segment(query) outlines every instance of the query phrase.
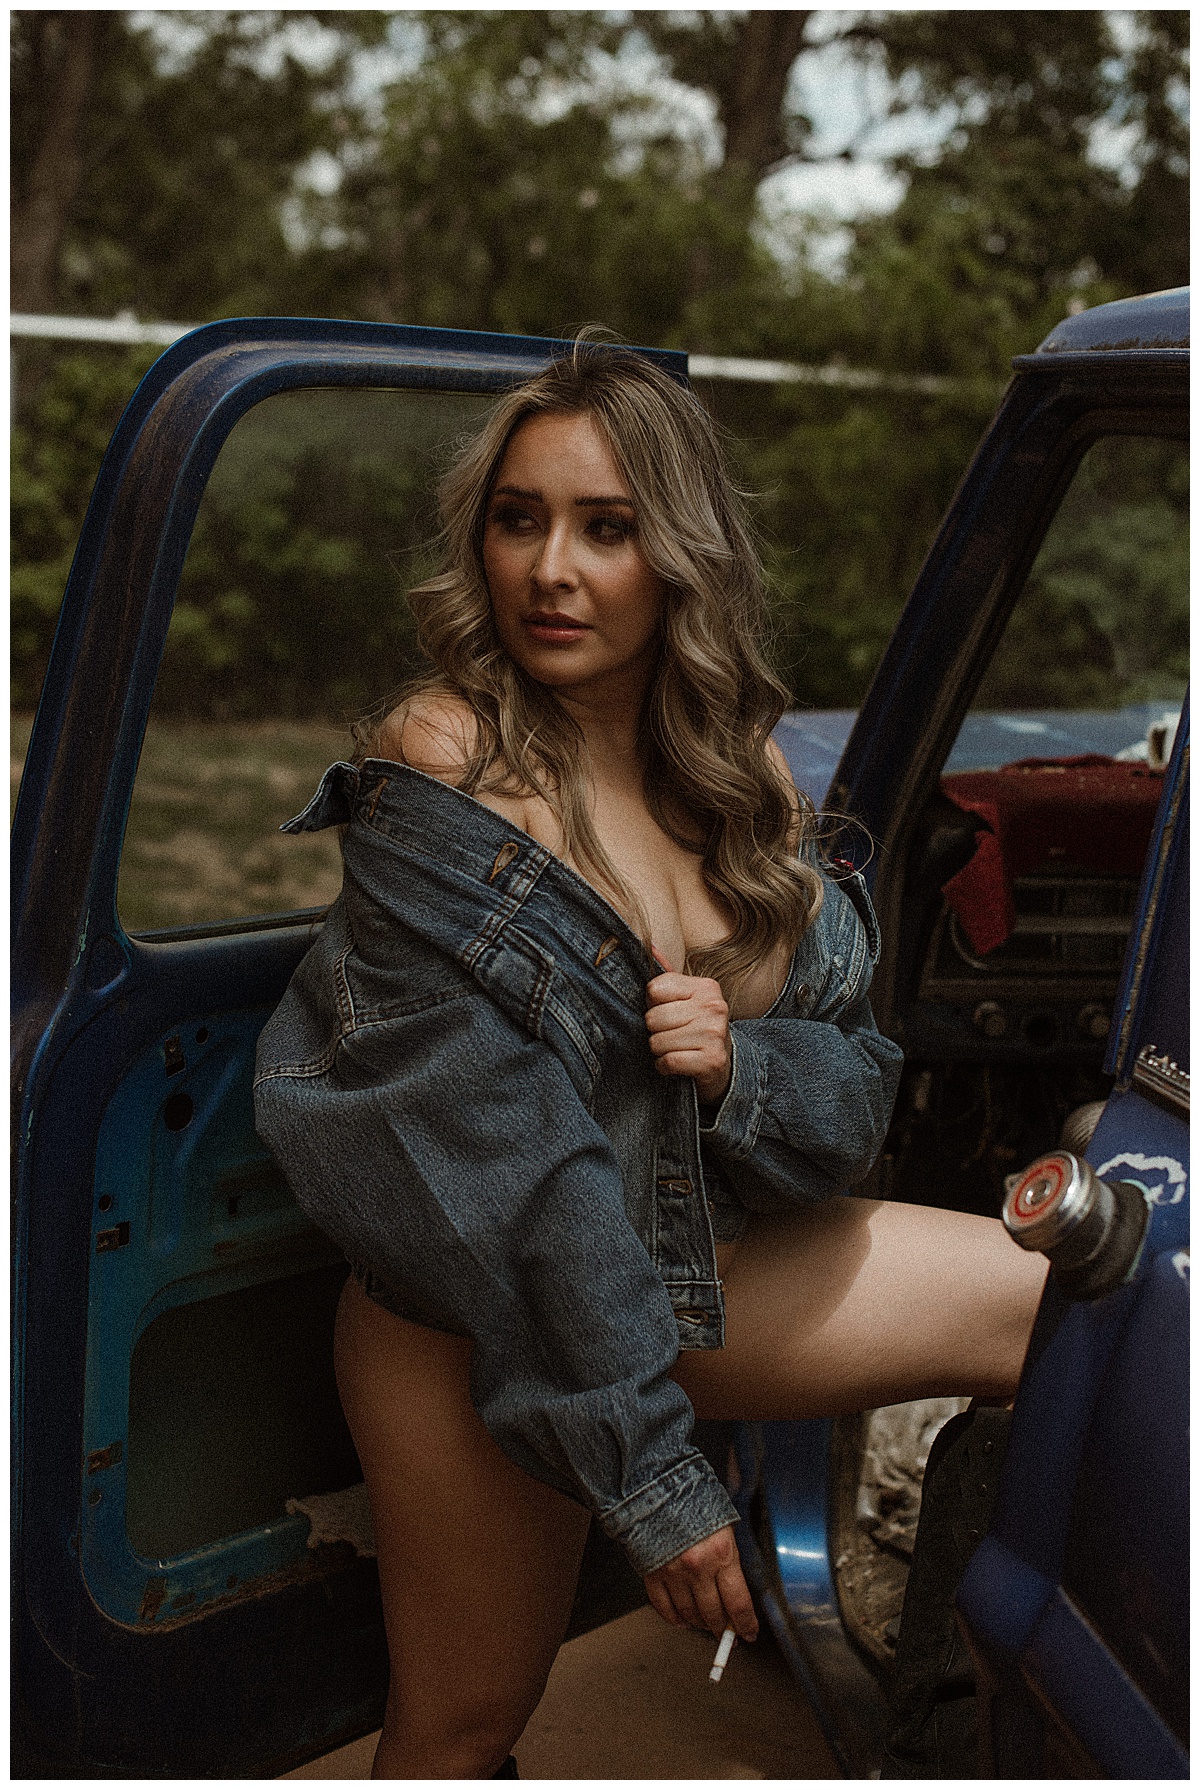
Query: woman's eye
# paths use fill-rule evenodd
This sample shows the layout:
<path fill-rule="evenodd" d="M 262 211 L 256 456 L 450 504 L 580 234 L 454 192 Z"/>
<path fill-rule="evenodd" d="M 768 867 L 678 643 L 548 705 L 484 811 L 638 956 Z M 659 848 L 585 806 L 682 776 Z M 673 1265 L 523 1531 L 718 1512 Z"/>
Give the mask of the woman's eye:
<path fill-rule="evenodd" d="M 514 533 L 528 532 L 536 526 L 534 519 L 528 512 L 512 504 L 503 504 L 492 511 L 491 520 L 493 524 L 507 532 Z"/>
<path fill-rule="evenodd" d="M 634 532 L 634 525 L 631 518 L 615 516 L 597 516 L 591 522 L 589 532 L 603 544 L 618 544 L 629 539 Z"/>

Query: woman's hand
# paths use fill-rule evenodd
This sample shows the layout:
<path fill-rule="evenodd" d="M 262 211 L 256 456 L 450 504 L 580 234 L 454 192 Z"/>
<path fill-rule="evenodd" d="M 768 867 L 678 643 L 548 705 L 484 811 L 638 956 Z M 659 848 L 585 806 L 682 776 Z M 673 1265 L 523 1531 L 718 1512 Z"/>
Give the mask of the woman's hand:
<path fill-rule="evenodd" d="M 693 1077 L 700 1102 L 712 1106 L 721 1100 L 729 1085 L 732 1062 L 728 1007 L 719 984 L 713 979 L 691 977 L 673 972 L 656 950 L 654 954 L 666 972 L 647 983 L 650 1004 L 645 1017 L 658 1073 Z"/>
<path fill-rule="evenodd" d="M 732 1528 L 727 1526 L 690 1547 L 675 1560 L 643 1577 L 650 1600 L 657 1612 L 672 1625 L 706 1629 L 719 1639 L 726 1627 L 732 1627 L 743 1641 L 754 1641 L 759 1626 L 741 1568 Z"/>

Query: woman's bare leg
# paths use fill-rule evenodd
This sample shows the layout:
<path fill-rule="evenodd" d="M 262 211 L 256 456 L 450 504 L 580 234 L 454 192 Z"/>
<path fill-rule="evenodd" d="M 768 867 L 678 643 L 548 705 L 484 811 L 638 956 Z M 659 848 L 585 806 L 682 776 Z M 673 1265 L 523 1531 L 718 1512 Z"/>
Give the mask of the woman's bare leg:
<path fill-rule="evenodd" d="M 492 1441 L 469 1401 L 469 1342 L 407 1323 L 374 1304 L 351 1276 L 339 1308 L 334 1348 L 339 1390 L 366 1479 L 372 1509 L 391 1669 L 390 1692 L 372 1776 L 390 1778 L 490 1777 L 509 1754 L 541 1695 L 570 1613 L 588 1521 L 582 1509 L 511 1464 Z"/>
<path fill-rule="evenodd" d="M 998 1220 L 910 1205 L 839 1197 L 796 1215 L 756 1219 L 723 1263 L 728 1341 L 722 1351 L 691 1351 L 681 1356 L 674 1373 L 702 1417 L 772 1419 L 824 1416 L 934 1395 L 1008 1398 L 1015 1392 L 1047 1269 L 1045 1259 L 1015 1247 Z"/>

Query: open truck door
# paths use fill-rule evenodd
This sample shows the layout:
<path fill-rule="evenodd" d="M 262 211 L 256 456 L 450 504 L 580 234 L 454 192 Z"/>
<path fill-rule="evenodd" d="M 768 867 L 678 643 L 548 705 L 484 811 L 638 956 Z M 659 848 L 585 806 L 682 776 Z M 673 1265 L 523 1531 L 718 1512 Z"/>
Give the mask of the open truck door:
<path fill-rule="evenodd" d="M 331 1325 L 346 1264 L 301 1213 L 253 1126 L 251 1079 L 257 1034 L 321 922 L 322 910 L 273 912 L 269 886 L 254 916 L 143 926 L 123 920 L 119 876 L 128 812 L 173 606 L 202 503 L 273 500 L 262 466 L 306 463 L 313 503 L 339 479 L 357 504 L 369 483 L 428 493 L 439 454 L 481 420 L 495 394 L 534 374 L 566 345 L 550 341 L 344 322 L 255 318 L 208 325 L 174 344 L 147 374 L 121 420 L 101 468 L 69 580 L 20 791 L 14 834 L 15 1169 L 14 1744 L 19 1776 L 272 1777 L 380 1725 L 388 1674 L 375 1562 L 356 1550 L 355 1521 L 335 1516 L 318 1546 L 309 1516 L 288 1502 L 343 1495 L 362 1478 L 333 1385 Z M 641 1601 L 641 1581 L 597 1546 L 581 1587 L 577 1628 Z M 334 554 L 329 627 L 354 618 Z M 686 380 L 685 355 L 654 355 L 675 376 Z M 304 804 L 284 791 L 275 825 Z"/>

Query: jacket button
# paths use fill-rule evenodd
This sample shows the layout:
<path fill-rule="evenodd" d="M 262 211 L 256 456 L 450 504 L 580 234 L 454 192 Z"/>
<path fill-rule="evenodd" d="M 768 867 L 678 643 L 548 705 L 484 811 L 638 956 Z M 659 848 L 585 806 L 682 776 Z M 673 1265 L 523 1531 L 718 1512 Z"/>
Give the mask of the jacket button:
<path fill-rule="evenodd" d="M 657 1183 L 660 1189 L 668 1193 L 679 1195 L 690 1195 L 693 1190 L 691 1180 L 680 1177 L 659 1177 Z"/>
<path fill-rule="evenodd" d="M 496 856 L 493 867 L 487 879 L 489 884 L 510 865 L 519 854 L 521 848 L 515 841 L 507 841 L 500 849 Z"/>
<path fill-rule="evenodd" d="M 796 1003 L 801 1004 L 810 998 L 812 990 L 810 985 L 806 983 L 801 983 L 797 988 L 795 992 Z"/>

